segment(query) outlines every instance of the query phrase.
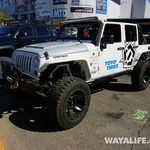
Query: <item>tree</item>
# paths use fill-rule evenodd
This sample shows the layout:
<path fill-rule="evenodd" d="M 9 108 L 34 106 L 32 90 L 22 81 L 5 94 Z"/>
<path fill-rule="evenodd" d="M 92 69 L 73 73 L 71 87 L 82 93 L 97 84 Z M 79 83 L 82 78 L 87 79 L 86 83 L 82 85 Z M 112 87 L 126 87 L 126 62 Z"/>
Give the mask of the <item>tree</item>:
<path fill-rule="evenodd" d="M 5 10 L 0 10 L 0 24 L 1 24 L 6 20 L 13 20 L 13 18 L 8 14 L 10 13 L 3 11 Z"/>

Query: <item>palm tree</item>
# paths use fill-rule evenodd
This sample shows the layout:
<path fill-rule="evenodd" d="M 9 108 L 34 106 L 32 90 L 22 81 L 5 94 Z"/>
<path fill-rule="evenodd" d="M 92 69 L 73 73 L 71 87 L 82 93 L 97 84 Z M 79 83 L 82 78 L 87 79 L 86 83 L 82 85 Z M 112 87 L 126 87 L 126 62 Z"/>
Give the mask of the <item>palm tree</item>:
<path fill-rule="evenodd" d="M 13 19 L 9 14 L 9 13 L 3 10 L 0 10 L 0 24 L 3 24 L 4 21 L 9 20 L 13 20 Z"/>

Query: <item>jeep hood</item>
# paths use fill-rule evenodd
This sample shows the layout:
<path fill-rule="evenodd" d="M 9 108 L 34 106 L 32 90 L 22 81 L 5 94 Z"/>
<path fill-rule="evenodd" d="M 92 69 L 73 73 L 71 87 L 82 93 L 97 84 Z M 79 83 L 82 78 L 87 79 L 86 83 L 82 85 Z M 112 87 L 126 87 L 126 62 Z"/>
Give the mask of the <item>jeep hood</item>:
<path fill-rule="evenodd" d="M 39 55 L 41 57 L 45 57 L 45 52 L 48 52 L 49 56 L 53 56 L 65 54 L 78 53 L 83 52 L 87 52 L 89 49 L 89 45 L 91 50 L 92 48 L 93 50 L 95 46 L 94 45 L 90 43 L 86 43 L 74 42 L 70 41 L 72 42 L 49 42 L 36 44 L 30 45 L 27 46 L 16 50 L 18 51 L 22 51 L 31 53 L 35 53 Z"/>
<path fill-rule="evenodd" d="M 0 36 L 0 46 L 9 45 L 14 45 L 15 40 L 13 38 L 9 36 L 3 37 L 5 36 Z"/>

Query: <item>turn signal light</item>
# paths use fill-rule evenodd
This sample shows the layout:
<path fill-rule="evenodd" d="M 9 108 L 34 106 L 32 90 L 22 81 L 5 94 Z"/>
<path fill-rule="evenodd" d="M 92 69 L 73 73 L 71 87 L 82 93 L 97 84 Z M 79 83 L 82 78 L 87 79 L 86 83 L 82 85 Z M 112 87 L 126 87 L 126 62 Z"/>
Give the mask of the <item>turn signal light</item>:
<path fill-rule="evenodd" d="M 34 70 L 34 74 L 37 75 L 37 70 Z"/>

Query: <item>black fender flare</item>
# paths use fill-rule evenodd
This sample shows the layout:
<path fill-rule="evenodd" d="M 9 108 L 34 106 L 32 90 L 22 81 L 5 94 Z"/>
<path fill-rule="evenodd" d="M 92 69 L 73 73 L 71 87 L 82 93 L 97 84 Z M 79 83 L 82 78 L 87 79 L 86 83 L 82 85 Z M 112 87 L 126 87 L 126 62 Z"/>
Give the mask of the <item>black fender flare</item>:
<path fill-rule="evenodd" d="M 15 47 L 12 45 L 2 45 L 4 46 L 0 46 L 0 56 L 6 56 L 11 57 L 12 53 L 15 51 Z"/>
<path fill-rule="evenodd" d="M 150 51 L 148 52 L 146 52 L 142 53 L 139 59 L 140 60 L 145 60 L 149 61 L 150 59 Z"/>

